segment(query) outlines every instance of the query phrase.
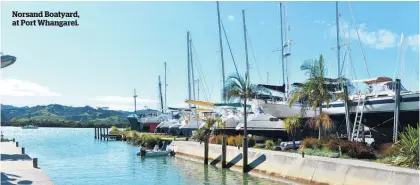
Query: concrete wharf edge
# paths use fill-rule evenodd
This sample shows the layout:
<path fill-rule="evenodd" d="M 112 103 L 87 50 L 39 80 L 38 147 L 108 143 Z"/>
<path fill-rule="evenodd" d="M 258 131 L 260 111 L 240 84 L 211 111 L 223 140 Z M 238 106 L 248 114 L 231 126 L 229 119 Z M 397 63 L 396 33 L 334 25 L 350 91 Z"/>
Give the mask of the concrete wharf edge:
<path fill-rule="evenodd" d="M 33 163 L 33 159 L 26 154 L 22 154 L 22 147 L 16 147 L 16 142 L 0 142 L 0 149 L 1 159 L 0 163 L 1 181 L 1 185 L 18 184 L 44 185 L 53 185 L 55 184 L 47 175 L 42 169 L 38 168 L 34 168 Z"/>
<path fill-rule="evenodd" d="M 264 161 L 252 170 L 266 175 L 308 184 L 337 185 L 420 185 L 420 170 L 397 167 L 385 164 L 359 160 L 330 158 L 314 156 L 306 156 L 304 158 L 299 154 L 248 148 L 248 162 L 251 163 L 257 159 L 264 159 Z M 177 155 L 182 155 L 195 158 L 204 159 L 204 143 L 188 141 L 173 141 L 172 144 Z M 209 144 L 209 163 L 221 156 L 222 152 L 222 145 Z M 232 146 L 226 146 L 226 156 L 228 164 L 233 159 L 241 154 L 243 150 Z M 235 163 L 234 167 L 238 167 L 242 166 L 242 158 Z"/>

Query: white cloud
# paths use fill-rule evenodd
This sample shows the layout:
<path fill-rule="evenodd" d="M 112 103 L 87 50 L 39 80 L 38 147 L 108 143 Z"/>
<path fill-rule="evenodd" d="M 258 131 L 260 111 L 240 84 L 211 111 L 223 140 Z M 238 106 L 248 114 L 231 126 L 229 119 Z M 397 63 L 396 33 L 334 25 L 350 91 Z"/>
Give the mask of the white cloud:
<path fill-rule="evenodd" d="M 102 97 L 97 97 L 89 99 L 90 101 L 94 101 L 95 102 L 91 104 L 98 107 L 108 107 L 113 110 L 118 110 L 133 111 L 134 107 L 134 101 L 133 97 L 110 96 L 100 96 Z M 136 101 L 136 106 L 137 110 L 143 109 L 145 106 L 154 109 L 157 107 L 158 101 L 153 99 L 143 98 L 137 98 Z"/>
<path fill-rule="evenodd" d="M 234 21 L 235 17 L 232 15 L 228 15 L 228 17 L 227 17 L 229 21 Z"/>
<path fill-rule="evenodd" d="M 362 44 L 372 48 L 383 50 L 389 48 L 393 48 L 397 46 L 397 42 L 399 38 L 398 34 L 386 29 L 369 30 L 366 24 L 361 24 L 357 25 L 353 28 L 350 28 L 349 24 L 345 21 L 341 21 L 340 32 L 341 36 L 347 39 L 354 40 L 359 40 L 359 36 Z M 331 35 L 336 36 L 336 26 L 331 26 L 330 31 Z M 342 33 L 345 32 L 345 34 Z"/>
<path fill-rule="evenodd" d="M 15 79 L 1 79 L 0 82 L 0 96 L 41 96 L 39 97 L 46 96 L 62 96 L 60 93 L 54 92 L 49 89 L 49 88 L 33 82 Z"/>
<path fill-rule="evenodd" d="M 409 36 L 407 37 L 407 41 L 409 48 L 410 46 L 412 50 L 416 52 L 419 52 L 419 34 L 411 36 Z"/>

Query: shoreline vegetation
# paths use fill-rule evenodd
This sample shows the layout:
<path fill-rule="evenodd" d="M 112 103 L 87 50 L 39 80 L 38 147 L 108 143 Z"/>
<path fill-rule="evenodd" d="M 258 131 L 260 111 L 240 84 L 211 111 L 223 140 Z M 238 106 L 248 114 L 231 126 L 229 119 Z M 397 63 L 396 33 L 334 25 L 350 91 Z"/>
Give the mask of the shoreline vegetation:
<path fill-rule="evenodd" d="M 5 121 L 1 121 L 1 126 L 6 126 L 21 127 L 27 125 L 31 125 L 29 124 L 35 125 L 39 127 L 50 127 L 71 128 L 85 128 L 104 127 L 111 127 L 111 125 L 109 124 L 104 123 L 88 122 L 70 121 L 64 120 L 42 120 L 44 119 L 38 120 L 34 120 L 24 119 L 26 120 L 18 119 L 20 120 Z M 120 123 L 122 124 L 112 124 L 119 128 L 124 128 L 128 126 L 130 124 L 124 123 Z"/>

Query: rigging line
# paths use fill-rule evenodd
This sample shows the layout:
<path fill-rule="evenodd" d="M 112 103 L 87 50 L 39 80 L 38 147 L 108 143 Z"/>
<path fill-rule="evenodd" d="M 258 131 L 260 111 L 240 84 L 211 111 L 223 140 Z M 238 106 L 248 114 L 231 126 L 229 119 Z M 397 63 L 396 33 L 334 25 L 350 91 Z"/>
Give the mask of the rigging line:
<path fill-rule="evenodd" d="M 254 64 L 255 63 L 257 67 L 257 71 L 261 82 L 263 81 L 261 75 L 259 68 L 259 67 L 255 54 L 254 50 L 252 46 L 251 40 L 249 36 L 249 34 L 247 30 L 245 30 L 247 33 L 247 38 L 249 42 L 251 51 L 253 55 L 254 60 Z"/>
<path fill-rule="evenodd" d="M 195 56 L 194 56 L 195 58 L 198 62 L 198 71 L 199 69 L 198 73 L 201 77 L 204 80 L 199 80 L 202 82 L 204 81 L 203 87 L 203 91 L 205 99 L 208 101 L 209 99 L 208 91 L 208 87 L 206 79 L 202 71 L 201 61 L 200 61 L 196 52 L 196 48 L 195 47 L 194 42 L 191 42 L 192 50 L 193 51 Z"/>
<path fill-rule="evenodd" d="M 368 74 L 369 79 L 371 77 L 368 69 L 366 58 L 363 50 L 361 41 L 360 39 L 359 30 L 357 29 L 356 31 L 358 38 L 359 43 L 361 52 L 363 57 L 366 70 Z M 355 22 L 353 13 L 350 1 L 347 3 L 349 4 L 349 8 L 351 13 L 353 24 L 354 27 L 355 23 Z"/>
<path fill-rule="evenodd" d="M 221 22 L 220 20 L 221 24 L 224 34 L 225 38 L 229 49 L 232 60 L 237 74 L 239 76 L 238 68 L 237 67 L 232 51 L 227 35 L 222 21 Z"/>
<path fill-rule="evenodd" d="M 347 50 L 349 54 L 348 55 L 351 67 L 354 77 L 354 79 L 358 79 L 357 78 L 354 65 L 351 57 L 351 51 L 349 38 L 345 39 Z M 344 28 L 344 24 L 340 24 L 342 28 L 343 32 L 344 37 L 346 34 L 346 29 Z M 356 86 L 358 87 L 358 83 Z"/>

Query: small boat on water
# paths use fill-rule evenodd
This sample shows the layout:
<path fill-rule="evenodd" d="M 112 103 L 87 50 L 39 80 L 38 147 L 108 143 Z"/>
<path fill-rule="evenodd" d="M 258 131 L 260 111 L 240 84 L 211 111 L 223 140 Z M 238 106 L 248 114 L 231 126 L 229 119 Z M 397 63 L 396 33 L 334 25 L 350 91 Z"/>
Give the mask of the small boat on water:
<path fill-rule="evenodd" d="M 34 125 L 26 125 L 21 127 L 23 128 L 21 129 L 38 129 L 38 126 Z"/>
<path fill-rule="evenodd" d="M 137 151 L 137 156 L 151 157 L 166 156 L 174 156 L 175 154 L 176 153 L 172 150 L 168 148 L 165 150 L 149 150 L 149 151 L 144 148 L 145 147 L 140 147 L 140 151 L 138 153 Z"/>

